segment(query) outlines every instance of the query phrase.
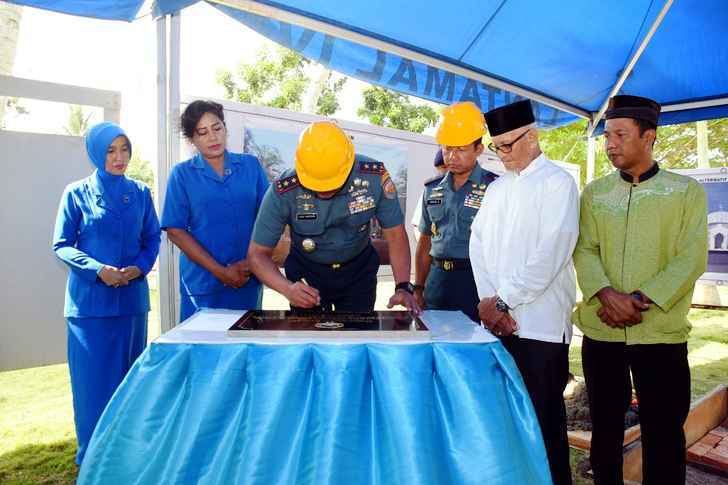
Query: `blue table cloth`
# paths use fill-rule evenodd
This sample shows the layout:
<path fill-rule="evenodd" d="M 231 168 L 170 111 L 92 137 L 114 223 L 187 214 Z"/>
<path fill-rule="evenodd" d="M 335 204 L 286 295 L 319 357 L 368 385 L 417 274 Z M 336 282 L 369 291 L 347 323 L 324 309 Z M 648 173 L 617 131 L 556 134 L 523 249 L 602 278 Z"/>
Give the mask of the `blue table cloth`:
<path fill-rule="evenodd" d="M 512 358 L 499 342 L 473 343 L 437 341 L 405 344 L 392 342 L 339 343 L 313 342 L 273 344 L 262 342 L 238 342 L 217 331 L 201 339 L 197 333 L 196 343 L 159 339 L 142 354 L 106 408 L 93 435 L 78 478 L 78 484 L 335 484 L 551 484 L 551 479 L 540 431 L 528 394 Z"/>

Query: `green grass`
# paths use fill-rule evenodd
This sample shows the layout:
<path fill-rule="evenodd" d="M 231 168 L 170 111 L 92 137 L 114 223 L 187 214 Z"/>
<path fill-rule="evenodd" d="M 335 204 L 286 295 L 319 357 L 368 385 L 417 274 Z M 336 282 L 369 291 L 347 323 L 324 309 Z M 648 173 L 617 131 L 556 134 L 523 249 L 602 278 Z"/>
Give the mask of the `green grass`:
<path fill-rule="evenodd" d="M 158 289 L 153 287 L 150 290 L 151 309 L 148 318 L 148 342 L 150 342 L 159 336 L 161 332 L 160 314 L 159 307 Z"/>
<path fill-rule="evenodd" d="M 65 484 L 74 484 L 78 471 L 74 458 L 76 450 L 76 441 L 74 439 L 44 444 L 24 445 L 10 452 L 0 456 L 0 483 L 9 485 L 52 484 L 56 485 Z"/>
<path fill-rule="evenodd" d="M 0 373 L 0 456 L 21 446 L 28 444 L 47 443 L 66 440 L 75 438 L 73 426 L 73 417 L 69 375 L 67 365 L 54 365 L 42 367 L 4 372 Z"/>
<path fill-rule="evenodd" d="M 34 484 L 38 483 L 73 484 L 78 470 L 74 462 L 76 446 L 68 369 L 65 364 L 0 373 L 0 484 Z"/>
<path fill-rule="evenodd" d="M 587 453 L 571 448 L 570 451 L 570 462 L 572 471 L 573 485 L 593 485 L 593 480 L 581 477 L 577 470 L 577 466 L 579 461 L 583 458 L 588 457 Z"/>
<path fill-rule="evenodd" d="M 702 310 L 692 309 L 688 317 L 693 326 L 688 343 L 688 355 L 691 371 L 691 397 L 693 401 L 711 391 L 719 384 L 728 384 L 728 311 L 722 310 Z M 576 337 L 572 341 L 569 354 L 571 372 L 577 375 L 583 376 L 581 365 L 581 339 Z"/>
<path fill-rule="evenodd" d="M 69 378 L 66 364 L 4 372 L 0 372 L 0 484 L 73 484 L 78 471 L 73 461 L 76 449 Z M 694 310 L 689 314 L 694 326 L 689 343 L 689 357 L 692 375 L 692 396 L 694 400 L 713 389 L 716 385 L 728 383 L 728 311 Z M 572 372 L 581 376 L 580 339 L 575 338 L 570 349 L 570 361 Z M 158 324 L 158 308 L 153 308 L 150 314 L 150 335 L 154 332 L 153 326 Z M 585 454 L 572 449 L 571 454 L 572 470 Z M 593 481 L 579 477 L 574 473 L 575 485 L 590 485 Z"/>

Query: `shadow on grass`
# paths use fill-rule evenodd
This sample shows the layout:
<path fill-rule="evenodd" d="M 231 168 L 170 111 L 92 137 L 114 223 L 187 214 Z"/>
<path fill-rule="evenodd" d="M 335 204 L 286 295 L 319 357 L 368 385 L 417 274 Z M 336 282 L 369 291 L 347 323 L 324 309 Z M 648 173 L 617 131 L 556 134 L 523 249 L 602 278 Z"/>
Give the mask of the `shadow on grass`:
<path fill-rule="evenodd" d="M 74 461 L 77 446 L 75 439 L 46 444 L 26 445 L 4 454 L 0 455 L 0 483 L 9 485 L 32 484 L 74 484 L 78 473 L 78 469 Z"/>

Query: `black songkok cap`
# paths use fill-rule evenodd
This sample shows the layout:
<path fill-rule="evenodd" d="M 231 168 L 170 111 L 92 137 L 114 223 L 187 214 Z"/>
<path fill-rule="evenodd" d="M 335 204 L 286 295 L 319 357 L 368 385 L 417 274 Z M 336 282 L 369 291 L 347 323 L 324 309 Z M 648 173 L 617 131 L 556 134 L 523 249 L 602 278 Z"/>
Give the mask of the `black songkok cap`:
<path fill-rule="evenodd" d="M 608 108 L 605 114 L 605 119 L 620 118 L 628 118 L 644 120 L 656 126 L 657 124 L 661 108 L 660 104 L 648 98 L 628 95 L 619 95 L 612 97 L 609 101 Z"/>
<path fill-rule="evenodd" d="M 438 167 L 444 165 L 444 161 L 442 151 L 441 149 L 438 149 L 434 159 L 434 167 Z"/>
<path fill-rule="evenodd" d="M 488 130 L 491 138 L 535 122 L 535 120 L 530 100 L 523 100 L 511 104 L 496 108 L 485 113 L 485 117 Z"/>

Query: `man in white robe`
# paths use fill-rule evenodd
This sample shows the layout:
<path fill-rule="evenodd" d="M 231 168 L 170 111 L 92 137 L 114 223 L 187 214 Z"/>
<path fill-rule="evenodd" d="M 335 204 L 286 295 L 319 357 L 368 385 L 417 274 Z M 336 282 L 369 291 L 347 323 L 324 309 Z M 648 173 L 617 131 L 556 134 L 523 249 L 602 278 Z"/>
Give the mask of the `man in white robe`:
<path fill-rule="evenodd" d="M 575 299 L 575 280 L 572 255 L 578 236 L 579 212 L 577 187 L 572 177 L 545 157 L 541 151 L 530 101 L 524 100 L 489 111 L 485 116 L 492 142 L 489 147 L 498 154 L 508 172 L 488 187 L 484 201 L 472 224 L 469 253 L 480 300 L 479 315 L 484 326 L 497 336 L 513 357 L 520 371 L 534 406 L 544 439 L 553 480 L 556 485 L 571 484 L 565 409 L 563 395 L 568 378 L 568 349 L 572 333 L 570 318 Z"/>

